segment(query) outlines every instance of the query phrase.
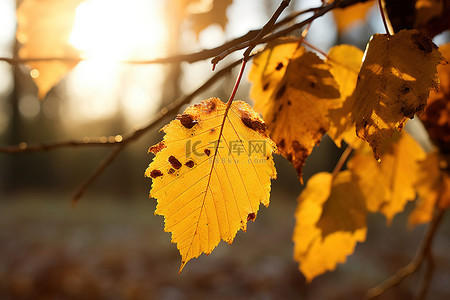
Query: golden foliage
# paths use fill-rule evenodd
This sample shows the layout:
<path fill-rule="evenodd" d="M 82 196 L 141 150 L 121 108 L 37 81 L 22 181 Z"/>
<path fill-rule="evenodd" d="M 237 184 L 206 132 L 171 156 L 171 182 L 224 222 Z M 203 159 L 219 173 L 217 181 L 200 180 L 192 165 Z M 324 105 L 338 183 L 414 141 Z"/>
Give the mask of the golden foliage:
<path fill-rule="evenodd" d="M 334 178 L 330 173 L 319 173 L 310 178 L 306 187 L 298 198 L 298 206 L 295 214 L 296 222 L 293 236 L 294 246 L 294 258 L 299 264 L 299 268 L 308 281 L 327 271 L 334 270 L 338 263 L 343 263 L 348 255 L 352 253 L 357 242 L 365 241 L 367 231 L 366 222 L 366 209 L 363 197 L 350 171 L 342 171 Z"/>
<path fill-rule="evenodd" d="M 260 203 L 268 207 L 271 181 L 276 175 L 272 154 L 276 146 L 267 135 L 264 122 L 249 105 L 241 101 L 233 102 L 225 120 L 222 136 L 219 135 L 225 112 L 225 104 L 215 97 L 196 105 L 188 107 L 183 114 L 163 128 L 165 135 L 164 140 L 150 149 L 156 156 L 145 172 L 145 176 L 153 178 L 150 196 L 156 198 L 158 202 L 155 213 L 165 217 L 165 231 L 172 233 L 172 242 L 176 243 L 182 257 L 180 272 L 189 260 L 197 257 L 202 253 L 210 254 L 222 239 L 231 244 L 239 228 L 246 231 L 247 221 L 256 219 Z"/>
<path fill-rule="evenodd" d="M 350 45 L 338 45 L 330 49 L 328 55 L 326 62 L 331 65 L 330 71 L 339 86 L 340 95 L 343 102 L 342 106 L 338 108 L 329 110 L 330 127 L 327 133 L 333 140 L 338 147 L 341 147 L 342 138 L 349 144 L 353 145 L 361 140 L 356 136 L 353 124 L 350 120 L 352 104 L 350 96 L 352 95 L 356 85 L 358 75 L 363 57 L 363 52 L 359 49 Z"/>
<path fill-rule="evenodd" d="M 68 58 L 79 59 L 78 53 L 72 46 L 68 44 L 68 39 L 71 32 L 75 17 L 75 9 L 83 0 L 24 0 L 17 10 L 17 39 L 22 45 L 18 53 L 20 59 L 56 57 L 54 58 Z M 63 78 L 70 70 L 76 66 L 77 62 L 69 60 L 56 60 L 50 61 L 30 62 L 26 64 L 32 69 L 31 73 L 33 80 L 38 88 L 38 94 L 39 98 L 43 99 L 49 90 Z"/>
<path fill-rule="evenodd" d="M 408 220 L 410 225 L 415 225 L 430 222 L 433 216 L 434 208 L 439 197 L 442 183 L 442 177 L 439 165 L 439 153 L 434 152 L 427 155 L 427 156 L 424 160 L 419 162 L 418 176 L 415 185 L 419 198 L 416 203 L 416 207 L 410 215 Z"/>
<path fill-rule="evenodd" d="M 313 149 L 319 142 L 329 127 L 328 111 L 332 108 L 339 107 L 342 102 L 336 82 L 330 72 L 330 66 L 322 61 L 316 54 L 306 51 L 304 47 L 298 45 L 300 40 L 289 38 L 269 43 L 264 51 L 254 58 L 253 64 L 249 74 L 249 79 L 253 83 L 250 95 L 255 102 L 255 109 L 261 112 L 268 125 L 270 137 L 276 142 L 280 153 L 292 163 L 301 179 L 302 175 L 302 169 L 306 159 Z"/>
<path fill-rule="evenodd" d="M 342 9 L 337 9 L 333 10 L 333 14 L 338 32 L 341 33 L 354 24 L 358 21 L 365 21 L 369 10 L 374 6 L 375 1 L 368 1 L 361 3 L 357 3 L 346 8 Z"/>
<path fill-rule="evenodd" d="M 380 148 L 380 152 L 381 163 L 378 163 L 373 157 L 370 150 L 367 146 L 357 150 L 352 157 L 348 164 L 349 169 L 358 177 L 358 184 L 365 198 L 368 211 L 373 212 L 382 212 L 386 217 L 389 223 L 395 215 L 403 210 L 407 202 L 414 200 L 416 194 L 415 185 L 420 175 L 418 162 L 425 158 L 425 152 L 415 140 L 405 132 L 395 134 Z"/>
<path fill-rule="evenodd" d="M 181 10 L 180 14 L 185 16 L 191 23 L 191 27 L 198 37 L 201 31 L 205 29 L 209 26 L 213 24 L 218 24 L 224 30 L 228 20 L 226 13 L 228 6 L 232 4 L 233 0 L 175 0 L 179 10 Z"/>
<path fill-rule="evenodd" d="M 436 65 L 444 59 L 435 44 L 428 38 L 417 30 L 403 30 L 392 36 L 377 34 L 373 36 L 366 49 L 365 58 L 360 71 L 352 102 L 353 106 L 352 118 L 356 125 L 356 132 L 359 137 L 369 142 L 375 157 L 379 158 L 379 149 L 385 140 L 391 136 L 396 129 L 401 130 L 408 119 L 414 117 L 415 113 L 423 112 L 426 105 L 430 89 L 437 89 L 439 81 L 437 76 Z"/>

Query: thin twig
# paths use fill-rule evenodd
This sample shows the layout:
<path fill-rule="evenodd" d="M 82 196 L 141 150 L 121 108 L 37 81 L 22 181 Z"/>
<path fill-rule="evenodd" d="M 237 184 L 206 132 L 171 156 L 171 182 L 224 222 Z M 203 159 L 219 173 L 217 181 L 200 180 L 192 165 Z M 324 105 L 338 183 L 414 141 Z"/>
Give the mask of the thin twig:
<path fill-rule="evenodd" d="M 335 177 L 336 177 L 341 170 L 345 162 L 346 162 L 352 151 L 353 150 L 351 146 L 347 146 L 343 153 L 341 155 L 332 172 L 332 176 Z"/>
<path fill-rule="evenodd" d="M 380 12 L 381 17 L 386 31 L 386 33 L 389 37 L 390 36 L 394 33 L 391 33 L 390 28 L 388 25 L 387 21 L 387 17 L 386 15 L 384 6 L 382 5 L 382 1 L 380 0 L 378 0 L 378 5 Z"/>
<path fill-rule="evenodd" d="M 443 216 L 445 210 L 439 209 L 433 218 L 425 234 L 424 238 L 415 258 L 407 265 L 397 271 L 394 275 L 375 287 L 370 289 L 365 296 L 366 299 L 372 299 L 379 296 L 391 288 L 399 284 L 406 278 L 412 274 L 417 271 L 427 257 L 431 256 L 431 249 L 432 243 Z M 428 287 L 424 288 L 428 290 Z"/>
<path fill-rule="evenodd" d="M 241 63 L 242 59 L 239 59 L 216 73 L 207 80 L 204 84 L 188 95 L 180 98 L 163 108 L 153 119 L 148 125 L 135 131 L 131 134 L 125 137 L 120 143 L 96 168 L 91 174 L 82 184 L 77 191 L 72 200 L 72 204 L 75 205 L 79 200 L 88 188 L 103 172 L 113 161 L 124 148 L 131 142 L 136 140 L 159 123 L 167 114 L 175 114 L 184 105 L 188 103 L 196 96 L 214 83 L 233 68 Z"/>
<path fill-rule="evenodd" d="M 37 152 L 53 150 L 58 148 L 73 147 L 100 146 L 115 146 L 113 145 L 128 143 L 128 141 L 136 139 L 146 132 L 151 129 L 167 114 L 171 114 L 177 112 L 181 106 L 188 103 L 196 96 L 214 83 L 233 68 L 239 64 L 242 60 L 238 60 L 216 73 L 201 86 L 190 94 L 184 97 L 182 97 L 163 108 L 155 115 L 150 123 L 146 126 L 136 130 L 128 134 L 119 135 L 108 137 L 100 137 L 84 138 L 80 140 L 73 140 L 51 143 L 33 144 L 29 145 L 23 142 L 14 146 L 4 146 L 0 147 L 0 153 L 7 153 L 14 154 L 18 153 Z"/>
<path fill-rule="evenodd" d="M 290 0 L 282 0 L 280 4 L 277 9 L 269 20 L 263 27 L 255 38 L 250 41 L 250 45 L 249 46 L 246 50 L 243 55 L 244 59 L 244 61 L 247 61 L 249 56 L 251 52 L 261 39 L 268 33 L 274 30 L 274 25 L 276 21 L 283 11 L 289 6 L 290 2 Z"/>

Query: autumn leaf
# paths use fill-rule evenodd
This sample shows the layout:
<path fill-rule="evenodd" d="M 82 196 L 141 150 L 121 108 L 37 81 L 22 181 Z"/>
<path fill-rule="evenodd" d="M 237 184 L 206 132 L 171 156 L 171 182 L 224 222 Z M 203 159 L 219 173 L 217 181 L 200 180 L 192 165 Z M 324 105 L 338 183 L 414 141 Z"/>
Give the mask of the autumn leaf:
<path fill-rule="evenodd" d="M 198 37 L 201 31 L 205 29 L 209 26 L 213 24 L 217 24 L 224 30 L 228 20 L 226 12 L 229 5 L 232 4 L 233 0 L 176 0 L 180 10 L 183 11 L 188 20 L 190 21 L 192 30 L 196 33 L 197 37 Z"/>
<path fill-rule="evenodd" d="M 369 10 L 374 6 L 374 1 L 366 1 L 368 2 L 359 3 L 349 6 L 343 9 L 334 9 L 333 14 L 338 32 L 341 33 L 350 27 L 358 21 L 365 21 L 367 15 Z"/>
<path fill-rule="evenodd" d="M 435 205 L 439 198 L 443 181 L 442 175 L 439 166 L 439 154 L 436 152 L 431 152 L 423 161 L 419 162 L 419 168 L 418 177 L 415 185 L 419 198 L 416 202 L 416 207 L 411 213 L 408 220 L 410 225 L 416 225 L 429 222 L 432 218 Z"/>
<path fill-rule="evenodd" d="M 375 158 L 379 158 L 379 149 L 385 140 L 389 138 L 395 130 L 401 130 L 408 119 L 413 118 L 416 113 L 423 112 L 426 105 L 430 89 L 437 89 L 439 81 L 437 75 L 436 67 L 438 63 L 444 60 L 437 47 L 431 40 L 417 30 L 403 30 L 392 36 L 377 34 L 373 36 L 366 49 L 365 58 L 360 71 L 352 102 L 352 118 L 355 123 L 357 135 L 364 140 L 368 141 L 373 150 Z"/>
<path fill-rule="evenodd" d="M 341 142 L 344 138 L 348 144 L 354 144 L 360 140 L 356 135 L 350 119 L 352 105 L 351 100 L 351 96 L 356 86 L 357 78 L 363 58 L 363 52 L 359 49 L 350 45 L 339 45 L 331 48 L 329 51 L 326 62 L 331 65 L 330 73 L 332 74 L 338 85 L 343 104 L 341 107 L 329 110 L 330 127 L 327 133 L 333 140 L 338 147 L 341 147 Z"/>
<path fill-rule="evenodd" d="M 69 36 L 71 32 L 75 17 L 75 9 L 83 0 L 24 0 L 17 10 L 17 39 L 22 45 L 18 52 L 19 58 L 24 60 L 32 58 L 47 58 L 51 57 L 60 58 L 71 58 L 75 60 L 32 61 L 26 64 L 32 69 L 31 73 L 33 80 L 38 88 L 38 94 L 39 98 L 43 99 L 51 88 L 59 82 L 70 70 L 76 66 L 79 57 L 78 53 L 68 42 Z"/>
<path fill-rule="evenodd" d="M 350 171 L 342 171 L 334 179 L 331 173 L 318 173 L 309 179 L 306 187 L 298 198 L 298 206 L 295 214 L 296 222 L 293 236 L 294 246 L 294 258 L 299 264 L 299 268 L 309 282 L 323 272 L 334 270 L 338 263 L 344 263 L 347 256 L 353 253 L 356 243 L 364 241 L 367 233 L 366 216 L 366 209 L 364 199 Z"/>
<path fill-rule="evenodd" d="M 293 165 L 301 180 L 302 176 L 302 169 L 306 159 L 313 149 L 319 142 L 329 127 L 328 111 L 332 108 L 339 107 L 342 103 L 337 85 L 330 71 L 330 66 L 322 61 L 316 54 L 306 51 L 304 47 L 298 47 L 299 39 L 288 38 L 269 43 L 264 51 L 254 58 L 253 64 L 249 74 L 249 79 L 253 83 L 250 94 L 251 98 L 255 101 L 255 109 L 261 112 L 268 125 L 269 135 L 277 144 L 279 150 Z"/>
<path fill-rule="evenodd" d="M 366 205 L 369 212 L 381 212 L 386 216 L 388 223 L 398 213 L 403 211 L 407 202 L 414 200 L 416 195 L 415 186 L 420 177 L 419 162 L 425 158 L 425 152 L 417 142 L 405 132 L 394 134 L 380 149 L 381 164 L 373 158 L 370 148 L 366 146 L 360 149 L 357 149 L 348 163 L 348 167 L 358 178 L 358 184 L 366 200 Z"/>
<path fill-rule="evenodd" d="M 420 117 L 426 128 L 431 139 L 439 148 L 441 152 L 450 152 L 450 64 L 443 65 L 438 65 L 437 69 L 440 80 L 440 89 L 437 91 L 431 91 L 427 106 L 424 114 Z M 438 47 L 447 61 L 450 61 L 450 43 Z"/>
<path fill-rule="evenodd" d="M 222 239 L 231 244 L 238 230 L 246 230 L 248 220 L 255 220 L 260 203 L 269 206 L 270 180 L 277 177 L 272 156 L 275 146 L 266 133 L 266 127 L 260 116 L 247 104 L 241 101 L 233 102 L 225 120 L 226 105 L 216 98 L 212 98 L 196 105 L 188 107 L 185 111 L 162 129 L 166 134 L 163 141 L 148 150 L 157 155 L 144 173 L 153 180 L 150 196 L 159 200 L 155 213 L 165 217 L 165 232 L 172 232 L 172 242 L 176 243 L 182 257 L 180 272 L 189 260 L 197 257 L 202 253 L 210 254 Z M 221 126 L 224 120 L 223 132 L 220 136 Z"/>

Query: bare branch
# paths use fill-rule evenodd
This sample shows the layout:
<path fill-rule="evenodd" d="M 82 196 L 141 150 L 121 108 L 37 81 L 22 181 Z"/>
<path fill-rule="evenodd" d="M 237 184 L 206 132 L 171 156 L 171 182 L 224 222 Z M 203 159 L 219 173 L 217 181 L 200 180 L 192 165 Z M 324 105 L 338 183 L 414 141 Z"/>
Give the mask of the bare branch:
<path fill-rule="evenodd" d="M 249 45 L 243 55 L 245 61 L 247 61 L 251 52 L 254 48 L 265 35 L 274 30 L 275 26 L 274 26 L 276 21 L 283 11 L 289 6 L 290 0 L 283 0 L 280 4 L 277 9 L 269 20 L 262 28 L 254 38 L 249 41 Z M 230 53 L 227 48 L 227 50 L 223 52 L 219 55 L 213 58 L 212 62 L 214 71 L 216 65 Z"/>
<path fill-rule="evenodd" d="M 234 46 L 253 39 L 257 36 L 260 30 L 252 30 L 239 37 L 229 41 L 217 47 L 209 49 L 204 49 L 200 51 L 187 54 L 180 54 L 168 57 L 149 60 L 126 60 L 120 61 L 117 63 L 140 64 L 161 64 L 183 62 L 192 63 L 214 57 Z M 83 61 L 89 61 L 87 59 L 76 57 L 60 57 L 26 58 L 22 59 L 18 58 L 14 58 L 0 57 L 0 61 L 4 61 L 12 65 L 23 64 L 31 62 L 36 62 L 57 61 L 77 63 Z M 278 28 L 290 22 L 299 16 L 303 14 L 311 12 L 318 8 L 312 8 L 296 12 L 290 15 L 273 25 L 274 28 Z"/>
<path fill-rule="evenodd" d="M 415 257 L 409 264 L 402 268 L 397 271 L 394 275 L 383 282 L 377 286 L 371 289 L 366 293 L 365 298 L 370 299 L 376 298 L 391 288 L 394 287 L 400 283 L 406 278 L 416 272 L 422 264 L 426 258 L 431 257 L 431 249 L 432 243 L 445 211 L 446 210 L 439 209 L 433 218 L 426 232 L 420 248 Z M 428 280 L 424 289 L 427 290 L 430 282 L 431 276 L 429 275 L 424 279 Z"/>

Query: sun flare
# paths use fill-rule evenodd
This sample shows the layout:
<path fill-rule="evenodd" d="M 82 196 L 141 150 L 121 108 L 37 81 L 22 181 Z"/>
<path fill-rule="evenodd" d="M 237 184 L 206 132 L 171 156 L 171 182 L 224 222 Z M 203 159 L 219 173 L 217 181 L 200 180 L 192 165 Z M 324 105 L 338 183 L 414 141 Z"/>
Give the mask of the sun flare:
<path fill-rule="evenodd" d="M 163 50 L 167 37 L 167 32 L 164 20 L 159 12 L 161 11 L 161 1 L 138 0 L 89 0 L 80 4 L 76 11 L 76 16 L 72 32 L 69 39 L 69 43 L 81 52 L 83 57 L 90 60 L 117 61 L 135 59 L 148 59 L 163 54 Z"/>

